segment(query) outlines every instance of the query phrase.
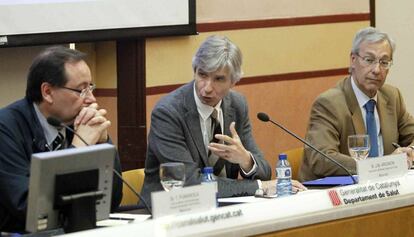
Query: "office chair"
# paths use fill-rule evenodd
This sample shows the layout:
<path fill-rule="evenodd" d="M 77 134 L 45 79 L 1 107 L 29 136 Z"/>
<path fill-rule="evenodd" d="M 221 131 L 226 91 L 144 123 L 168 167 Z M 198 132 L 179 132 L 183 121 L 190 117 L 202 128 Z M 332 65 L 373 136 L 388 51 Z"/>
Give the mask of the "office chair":
<path fill-rule="evenodd" d="M 136 190 L 139 194 L 143 185 L 145 175 L 144 171 L 144 167 L 140 169 L 135 169 L 122 172 L 122 176 L 124 180 L 125 180 L 134 188 L 135 192 Z M 134 205 L 138 204 L 138 197 L 128 188 L 126 184 L 123 184 L 123 197 L 121 202 L 121 206 L 125 206 Z"/>
<path fill-rule="evenodd" d="M 303 147 L 298 147 L 300 148 L 296 148 L 282 152 L 286 154 L 287 154 L 287 158 L 290 164 L 292 171 L 292 179 L 298 180 L 299 172 L 303 157 L 304 151 Z"/>

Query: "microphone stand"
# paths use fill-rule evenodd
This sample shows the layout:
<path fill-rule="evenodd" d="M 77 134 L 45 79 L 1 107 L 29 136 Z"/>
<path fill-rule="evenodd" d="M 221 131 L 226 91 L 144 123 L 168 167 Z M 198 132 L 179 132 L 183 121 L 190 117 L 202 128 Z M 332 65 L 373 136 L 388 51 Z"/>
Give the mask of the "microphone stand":
<path fill-rule="evenodd" d="M 63 127 L 69 130 L 70 131 L 80 139 L 86 146 L 90 146 L 75 130 L 63 123 L 58 120 L 59 119 L 53 117 L 49 117 L 47 120 L 48 123 L 53 126 L 58 127 Z M 121 174 L 116 170 L 113 168 L 112 170 L 115 175 L 137 196 L 143 203 L 145 207 L 151 215 L 152 217 L 152 212 L 149 206 L 139 193 L 127 182 L 123 179 Z"/>
<path fill-rule="evenodd" d="M 341 164 L 335 160 L 331 158 L 312 145 L 308 142 L 295 134 L 280 124 L 279 124 L 268 118 L 268 122 L 269 121 L 289 134 L 294 137 L 301 142 L 309 147 L 316 152 L 321 155 L 325 158 L 329 160 L 334 163 L 345 171 L 351 178 L 354 184 L 357 184 L 357 182 L 353 176 L 348 169 L 347 169 Z M 258 113 L 258 116 L 261 121 L 267 122 L 263 120 L 262 119 Z"/>

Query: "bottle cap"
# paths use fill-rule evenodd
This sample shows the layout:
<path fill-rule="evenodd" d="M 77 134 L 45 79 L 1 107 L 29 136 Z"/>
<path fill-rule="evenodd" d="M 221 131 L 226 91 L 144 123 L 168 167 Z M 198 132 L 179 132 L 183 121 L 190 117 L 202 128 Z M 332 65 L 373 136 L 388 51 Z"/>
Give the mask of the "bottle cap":
<path fill-rule="evenodd" d="M 279 160 L 287 160 L 287 155 L 288 154 L 283 153 L 279 154 Z"/>
<path fill-rule="evenodd" d="M 204 167 L 202 171 L 204 173 L 213 173 L 213 167 Z"/>

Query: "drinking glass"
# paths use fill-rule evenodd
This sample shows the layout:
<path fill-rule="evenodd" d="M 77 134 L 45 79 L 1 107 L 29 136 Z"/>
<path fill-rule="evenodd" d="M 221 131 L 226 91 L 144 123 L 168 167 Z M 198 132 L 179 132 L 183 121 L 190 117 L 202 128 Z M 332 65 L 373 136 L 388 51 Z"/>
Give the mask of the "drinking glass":
<path fill-rule="evenodd" d="M 164 163 L 160 165 L 159 175 L 160 177 L 160 181 L 165 191 L 169 191 L 173 189 L 176 189 L 181 188 L 184 186 L 185 178 L 185 168 L 184 163 L 176 162 L 170 162 L 168 163 Z"/>
<path fill-rule="evenodd" d="M 366 159 L 369 153 L 370 149 L 370 143 L 369 136 L 365 134 L 363 135 L 352 135 L 348 136 L 348 146 L 349 152 L 352 158 L 356 160 L 362 160 Z"/>

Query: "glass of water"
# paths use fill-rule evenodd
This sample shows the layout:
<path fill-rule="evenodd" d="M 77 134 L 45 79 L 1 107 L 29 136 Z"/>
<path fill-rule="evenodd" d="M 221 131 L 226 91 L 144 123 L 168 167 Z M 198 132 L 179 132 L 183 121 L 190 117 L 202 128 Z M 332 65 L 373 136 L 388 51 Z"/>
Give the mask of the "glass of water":
<path fill-rule="evenodd" d="M 160 177 L 160 181 L 165 191 L 169 191 L 173 189 L 181 188 L 184 186 L 185 178 L 185 167 L 184 163 L 178 162 L 170 162 L 168 163 L 164 163 L 160 165 L 159 175 Z"/>
<path fill-rule="evenodd" d="M 364 135 L 361 134 L 357 135 L 352 135 L 348 136 L 348 147 L 351 157 L 358 161 L 358 160 L 362 160 L 366 159 L 369 153 L 370 149 L 370 144 L 369 135 L 363 134 Z"/>

